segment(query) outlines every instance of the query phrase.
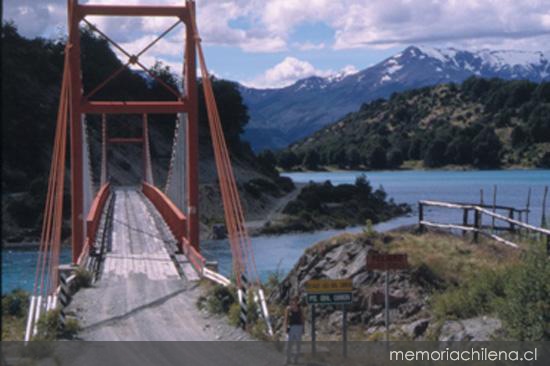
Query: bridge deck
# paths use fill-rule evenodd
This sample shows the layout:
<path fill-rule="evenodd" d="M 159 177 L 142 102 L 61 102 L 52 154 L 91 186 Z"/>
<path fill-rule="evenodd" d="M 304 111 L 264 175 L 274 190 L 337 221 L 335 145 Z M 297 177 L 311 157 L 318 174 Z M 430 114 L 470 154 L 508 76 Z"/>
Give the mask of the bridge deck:
<path fill-rule="evenodd" d="M 171 259 L 167 249 L 167 244 L 176 242 L 169 231 L 161 226 L 155 211 L 151 210 L 145 198 L 138 192 L 134 190 L 119 190 L 115 192 L 114 213 L 111 242 L 111 248 L 106 255 L 101 276 L 104 280 L 120 277 L 127 278 L 141 274 L 149 281 L 155 281 L 179 278 L 179 274 Z"/>
<path fill-rule="evenodd" d="M 196 284 L 180 276 L 169 254 L 175 243 L 174 238 L 153 205 L 136 189 L 119 189 L 113 191 L 114 206 L 112 230 L 108 235 L 110 239 L 106 245 L 106 253 L 100 270 L 99 279 L 91 288 L 80 290 L 75 296 L 68 310 L 76 314 L 83 329 L 79 336 L 88 340 L 194 340 L 239 339 L 246 337 L 241 331 L 229 326 L 221 319 L 210 319 L 196 308 L 196 302 L 200 292 Z"/>

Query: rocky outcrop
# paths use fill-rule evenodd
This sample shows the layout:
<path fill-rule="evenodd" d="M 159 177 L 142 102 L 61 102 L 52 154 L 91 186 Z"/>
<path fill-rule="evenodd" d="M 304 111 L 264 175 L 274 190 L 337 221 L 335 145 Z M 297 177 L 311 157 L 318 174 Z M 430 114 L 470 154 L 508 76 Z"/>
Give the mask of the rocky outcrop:
<path fill-rule="evenodd" d="M 495 318 L 483 316 L 469 319 L 452 321 L 445 321 L 440 330 L 438 340 L 441 341 L 489 341 L 494 339 L 498 332 L 502 330 L 502 324 L 500 320 Z"/>
<path fill-rule="evenodd" d="M 304 294 L 305 283 L 311 279 L 333 279 L 350 278 L 353 282 L 353 302 L 348 308 L 349 325 L 365 329 L 384 326 L 384 274 L 377 271 L 369 271 L 366 265 L 366 256 L 369 250 L 394 240 L 393 235 L 353 235 L 346 234 L 321 242 L 307 250 L 282 283 L 271 295 L 270 303 L 286 304 L 291 296 Z M 431 291 L 441 285 L 441 281 L 425 265 L 407 271 L 391 272 L 389 277 L 391 322 L 395 325 L 407 324 L 407 330 L 402 332 L 409 334 L 411 339 L 422 336 L 428 326 L 429 318 L 427 303 Z M 318 307 L 319 326 L 327 331 L 340 328 L 342 313 L 334 306 Z M 275 326 L 281 326 L 280 320 Z"/>

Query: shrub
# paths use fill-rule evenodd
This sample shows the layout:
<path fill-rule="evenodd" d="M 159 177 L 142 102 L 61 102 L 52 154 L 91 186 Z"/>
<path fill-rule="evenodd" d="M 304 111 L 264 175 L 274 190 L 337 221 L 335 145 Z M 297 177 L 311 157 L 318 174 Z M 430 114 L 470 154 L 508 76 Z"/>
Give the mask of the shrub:
<path fill-rule="evenodd" d="M 58 307 L 57 309 L 51 310 L 41 316 L 37 323 L 37 334 L 35 339 L 44 341 L 55 340 L 59 338 L 74 338 L 75 334 L 81 329 L 78 320 L 73 318 L 66 318 L 65 325 L 62 324 L 60 318 L 60 310 Z"/>
<path fill-rule="evenodd" d="M 22 317 L 26 316 L 27 311 L 29 303 L 29 295 L 26 291 L 19 289 L 15 289 L 11 293 L 2 296 L 2 314 L 11 316 Z"/>
<path fill-rule="evenodd" d="M 439 295 L 436 295 L 434 299 L 434 311 L 439 317 L 464 318 L 474 317 L 478 315 L 492 312 L 495 298 L 503 296 L 504 277 L 502 272 L 487 270 L 473 278 L 468 280 L 465 285 L 449 290 Z"/>
<path fill-rule="evenodd" d="M 523 264 L 516 267 L 509 274 L 504 290 L 505 297 L 498 302 L 496 307 L 499 315 L 504 322 L 507 332 L 515 339 L 525 341 L 550 340 L 550 262 L 547 258 L 545 253 L 530 253 Z"/>
<path fill-rule="evenodd" d="M 240 323 L 240 303 L 236 302 L 232 304 L 231 305 L 228 312 L 228 318 L 229 324 L 233 325 L 234 326 L 238 326 Z"/>
<path fill-rule="evenodd" d="M 227 314 L 229 311 L 232 304 L 236 302 L 236 296 L 233 290 L 227 287 L 220 285 L 215 285 L 209 292 L 207 296 L 206 305 L 208 311 L 215 314 Z"/>
<path fill-rule="evenodd" d="M 62 325 L 60 319 L 60 309 L 55 309 L 47 312 L 40 317 L 37 323 L 37 334 L 35 339 L 45 341 L 50 340 L 54 340 L 58 338 L 62 331 Z"/>
<path fill-rule="evenodd" d="M 78 267 L 75 271 L 75 276 L 74 283 L 77 289 L 82 288 L 87 288 L 91 286 L 92 284 L 93 278 L 93 274 L 89 271 L 86 269 L 82 267 Z"/>
<path fill-rule="evenodd" d="M 276 179 L 276 183 L 279 187 L 281 189 L 286 192 L 288 192 L 292 191 L 295 187 L 295 186 L 291 178 L 287 177 L 281 176 Z"/>
<path fill-rule="evenodd" d="M 505 330 L 512 339 L 523 341 L 531 341 L 550 340 L 550 305 L 547 301 L 550 297 L 550 264 L 545 253 L 531 249 L 521 263 L 509 266 L 497 270 L 489 269 L 477 273 L 459 286 L 434 296 L 432 300 L 432 306 L 436 315 L 441 319 L 449 318 L 467 318 L 487 314 L 495 314 L 503 321 Z"/>

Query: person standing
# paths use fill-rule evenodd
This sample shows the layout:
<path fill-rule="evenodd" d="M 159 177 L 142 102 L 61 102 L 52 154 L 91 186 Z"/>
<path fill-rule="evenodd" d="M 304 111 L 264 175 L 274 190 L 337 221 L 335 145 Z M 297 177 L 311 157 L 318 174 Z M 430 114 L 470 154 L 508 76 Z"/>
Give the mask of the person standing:
<path fill-rule="evenodd" d="M 299 303 L 299 296 L 294 296 L 290 301 L 289 306 L 285 309 L 284 328 L 287 332 L 287 364 L 291 362 L 292 350 L 294 344 L 296 344 L 296 352 L 294 356 L 294 363 L 297 363 L 300 352 L 300 345 L 303 333 L 304 333 L 304 326 L 305 318 Z"/>

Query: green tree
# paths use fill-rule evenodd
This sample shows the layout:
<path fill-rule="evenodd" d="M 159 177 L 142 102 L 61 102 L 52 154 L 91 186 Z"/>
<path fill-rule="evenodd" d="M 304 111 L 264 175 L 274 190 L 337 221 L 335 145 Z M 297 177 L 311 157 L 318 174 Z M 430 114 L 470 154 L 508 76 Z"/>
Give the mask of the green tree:
<path fill-rule="evenodd" d="M 470 140 L 463 134 L 459 134 L 450 142 L 445 151 L 445 155 L 447 162 L 457 164 L 468 164 L 472 163 L 472 144 Z"/>
<path fill-rule="evenodd" d="M 371 148 L 368 154 L 366 159 L 367 161 L 367 165 L 372 169 L 383 169 L 387 167 L 386 153 L 385 149 L 380 145 L 376 145 Z"/>
<path fill-rule="evenodd" d="M 224 80 L 220 80 L 212 77 L 212 85 L 225 137 L 228 142 L 229 147 L 235 151 L 241 144 L 240 135 L 243 131 L 244 127 L 249 121 L 248 110 L 240 93 L 238 86 L 235 82 Z M 208 124 L 208 120 L 203 90 L 202 82 L 199 82 L 199 122 L 200 128 L 204 131 L 209 131 Z M 204 132 L 200 135 L 205 136 Z M 206 135 L 209 136 L 208 132 Z"/>
<path fill-rule="evenodd" d="M 350 167 L 353 168 L 357 168 L 361 163 L 361 157 L 359 153 L 356 148 L 353 148 L 348 151 L 347 156 L 347 161 Z"/>
<path fill-rule="evenodd" d="M 473 161 L 474 165 L 484 168 L 492 167 L 496 167 L 500 165 L 500 153 L 502 145 L 499 139 L 492 128 L 487 127 L 480 132 L 473 141 Z"/>
<path fill-rule="evenodd" d="M 299 160 L 296 154 L 296 153 L 291 150 L 285 150 L 279 154 L 277 161 L 278 166 L 279 166 L 284 170 L 289 170 L 293 168 L 297 165 L 299 164 Z"/>
<path fill-rule="evenodd" d="M 530 135 L 531 139 L 535 142 L 550 142 L 550 104 L 540 104 L 533 110 L 529 117 L 528 123 L 530 131 Z"/>
<path fill-rule="evenodd" d="M 518 125 L 512 130 L 511 137 L 511 142 L 514 147 L 518 146 L 523 145 L 528 142 L 529 137 L 524 128 L 520 125 Z"/>
<path fill-rule="evenodd" d="M 346 154 L 344 150 L 342 149 L 338 149 L 337 151 L 333 152 L 331 160 L 333 164 L 336 164 L 340 169 L 344 169 L 347 165 L 348 163 Z"/>
<path fill-rule="evenodd" d="M 265 171 L 270 171 L 274 170 L 277 164 L 277 160 L 274 153 L 271 150 L 267 149 L 258 154 L 257 158 L 259 163 Z"/>
<path fill-rule="evenodd" d="M 418 137 L 415 134 L 415 136 L 411 141 L 408 151 L 408 158 L 412 160 L 420 160 L 422 157 L 422 147 L 423 143 L 422 139 Z"/>
<path fill-rule="evenodd" d="M 303 164 L 307 169 L 312 170 L 316 170 L 320 167 L 319 166 L 320 157 L 318 152 L 314 150 L 309 150 L 306 154 L 303 161 Z"/>
<path fill-rule="evenodd" d="M 389 151 L 387 158 L 387 163 L 388 167 L 392 168 L 396 168 L 400 167 L 403 163 L 404 159 L 403 160 L 403 155 L 400 149 L 395 148 Z"/>
<path fill-rule="evenodd" d="M 424 164 L 429 167 L 438 167 L 446 164 L 447 162 L 445 158 L 445 154 L 447 146 L 447 144 L 444 140 L 436 139 L 429 144 L 427 148 L 426 152 L 424 156 Z"/>

